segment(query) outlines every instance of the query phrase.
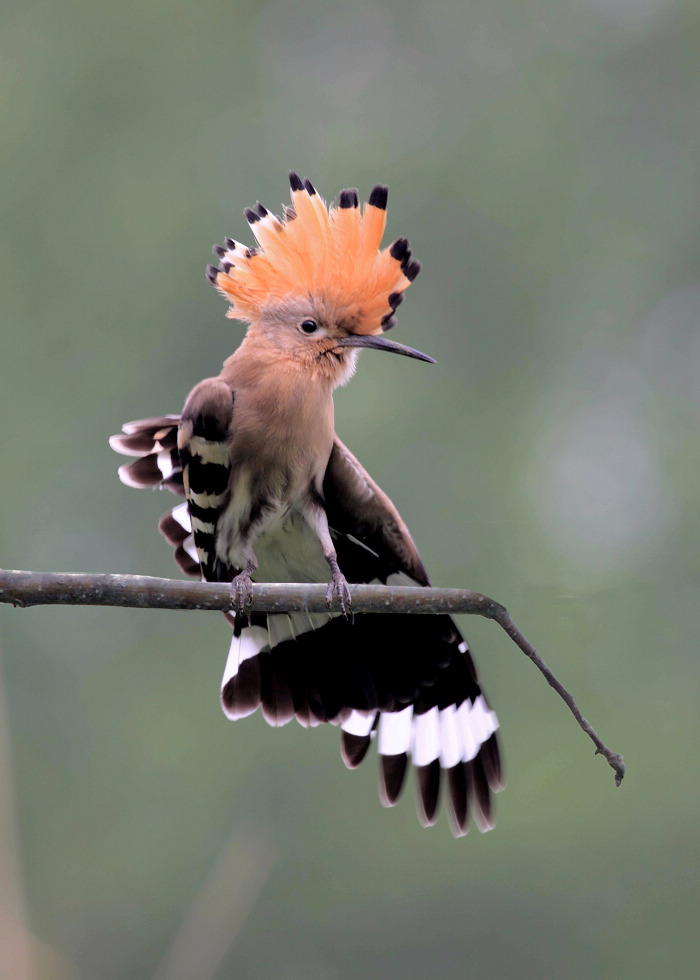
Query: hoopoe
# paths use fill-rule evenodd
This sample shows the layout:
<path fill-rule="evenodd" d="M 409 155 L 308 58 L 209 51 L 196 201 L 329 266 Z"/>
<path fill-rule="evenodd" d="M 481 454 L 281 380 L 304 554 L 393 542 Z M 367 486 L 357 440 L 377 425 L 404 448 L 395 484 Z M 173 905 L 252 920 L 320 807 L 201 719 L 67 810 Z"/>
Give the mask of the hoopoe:
<path fill-rule="evenodd" d="M 410 534 L 394 505 L 335 434 L 333 391 L 353 377 L 360 348 L 376 348 L 431 362 L 428 356 L 383 337 L 419 268 L 404 237 L 380 250 L 386 219 L 387 187 L 375 186 L 362 210 L 356 189 L 342 190 L 336 206 L 327 207 L 311 183 L 290 173 L 292 203 L 280 219 L 259 203 L 244 213 L 259 245 L 253 249 L 229 238 L 213 249 L 221 265 L 207 268 L 207 278 L 230 303 L 227 316 L 249 323 L 245 339 L 216 376 L 194 386 L 181 413 L 127 423 L 110 441 L 114 451 L 139 458 L 118 470 L 127 486 L 166 488 L 186 500 L 164 515 L 159 525 L 184 573 L 231 584 L 233 635 L 221 687 L 222 710 L 232 720 L 261 709 L 268 724 L 281 727 L 295 717 L 305 727 L 327 722 L 341 726 L 341 755 L 349 769 L 360 765 L 376 733 L 380 763 L 380 798 L 387 807 L 398 802 L 411 756 L 417 775 L 419 819 L 425 827 L 435 823 L 444 772 L 451 830 L 456 837 L 466 834 L 471 816 L 481 832 L 493 827 L 492 794 L 502 787 L 497 720 L 479 684 L 467 644 L 449 616 L 360 614 L 352 619 L 348 583 L 431 584 Z M 325 582 L 330 574 L 328 614 L 244 614 L 252 581 Z M 337 596 L 342 613 L 330 611 L 333 594 Z"/>

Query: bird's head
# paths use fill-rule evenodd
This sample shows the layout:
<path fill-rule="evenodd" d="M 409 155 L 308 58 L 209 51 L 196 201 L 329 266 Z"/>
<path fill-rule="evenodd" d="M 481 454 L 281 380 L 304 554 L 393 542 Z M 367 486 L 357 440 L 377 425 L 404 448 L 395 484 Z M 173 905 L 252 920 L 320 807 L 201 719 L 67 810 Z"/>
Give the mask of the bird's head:
<path fill-rule="evenodd" d="M 408 241 L 402 238 L 380 251 L 386 220 L 387 187 L 375 186 L 362 210 L 357 190 L 342 190 L 337 205 L 327 208 L 311 183 L 290 173 L 292 207 L 285 207 L 281 219 L 259 204 L 244 212 L 259 245 L 251 249 L 227 237 L 224 246 L 213 247 L 221 265 L 207 267 L 207 277 L 231 303 L 227 316 L 251 323 L 255 335 L 296 361 L 318 369 L 336 386 L 352 377 L 358 348 L 367 347 L 397 353 L 431 362 L 427 355 L 384 338 L 383 334 L 397 323 L 394 314 L 404 297 L 404 292 L 418 274 L 421 265 L 412 257 Z"/>

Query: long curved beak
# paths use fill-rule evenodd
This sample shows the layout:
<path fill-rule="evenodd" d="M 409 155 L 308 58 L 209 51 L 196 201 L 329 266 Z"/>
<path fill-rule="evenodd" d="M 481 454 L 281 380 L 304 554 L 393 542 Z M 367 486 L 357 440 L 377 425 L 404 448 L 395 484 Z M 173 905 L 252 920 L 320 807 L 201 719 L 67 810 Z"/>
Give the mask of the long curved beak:
<path fill-rule="evenodd" d="M 369 348 L 391 352 L 417 359 L 431 363 L 437 363 L 433 358 L 419 351 L 409 347 L 375 335 L 351 335 L 338 341 L 336 346 L 341 347 L 348 347 Z"/>

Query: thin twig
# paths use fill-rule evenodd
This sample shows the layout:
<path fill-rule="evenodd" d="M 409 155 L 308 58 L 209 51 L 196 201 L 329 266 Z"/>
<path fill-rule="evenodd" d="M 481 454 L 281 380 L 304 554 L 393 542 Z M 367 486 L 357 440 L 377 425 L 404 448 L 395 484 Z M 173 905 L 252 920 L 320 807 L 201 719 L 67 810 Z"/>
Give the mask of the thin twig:
<path fill-rule="evenodd" d="M 580 727 L 590 738 L 596 747 L 596 754 L 602 755 L 615 772 L 615 785 L 619 787 L 625 774 L 625 767 L 622 755 L 611 751 L 599 737 L 594 729 L 583 715 L 571 695 L 557 679 L 553 673 L 540 657 L 537 651 L 529 642 L 515 625 L 505 607 L 499 607 L 498 611 L 491 616 L 506 632 L 516 644 L 535 665 L 545 678 L 550 686 L 555 690 L 568 706 Z"/>
<path fill-rule="evenodd" d="M 23 607 L 46 604 L 88 605 L 189 610 L 210 610 L 231 611 L 231 598 L 229 584 L 193 582 L 130 575 L 50 573 L 0 570 L 0 601 Z M 505 607 L 485 596 L 470 590 L 387 586 L 350 584 L 353 611 L 357 613 L 464 614 L 478 615 L 497 622 L 546 678 L 548 683 L 566 703 L 579 725 L 615 772 L 615 784 L 619 786 L 626 772 L 622 756 L 608 748 L 579 710 L 571 694 L 564 688 L 514 623 Z M 301 611 L 312 613 L 327 611 L 326 586 L 315 584 L 261 584 L 254 584 L 250 612 L 280 613 Z"/>

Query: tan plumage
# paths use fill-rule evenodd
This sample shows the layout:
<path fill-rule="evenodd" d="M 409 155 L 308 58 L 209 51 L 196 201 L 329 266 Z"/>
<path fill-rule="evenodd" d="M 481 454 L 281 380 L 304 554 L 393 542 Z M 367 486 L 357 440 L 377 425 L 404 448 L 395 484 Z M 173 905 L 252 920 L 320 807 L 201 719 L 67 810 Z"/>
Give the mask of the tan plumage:
<path fill-rule="evenodd" d="M 375 731 L 379 736 L 381 798 L 387 806 L 397 802 L 411 755 L 417 770 L 419 816 L 425 825 L 435 822 L 442 770 L 447 781 L 451 828 L 458 837 L 466 832 L 470 812 L 482 831 L 493 826 L 491 794 L 502 786 L 495 717 L 481 691 L 467 646 L 449 617 L 351 615 L 348 582 L 430 583 L 414 543 L 396 508 L 335 434 L 333 390 L 353 376 L 359 347 L 374 347 L 428 361 L 427 356 L 381 337 L 418 269 L 405 238 L 380 251 L 386 218 L 386 187 L 375 188 L 361 213 L 356 190 L 341 191 L 338 207 L 327 208 L 311 184 L 291 174 L 292 208 L 279 220 L 260 205 L 245 212 L 260 246 L 256 252 L 230 239 L 216 249 L 222 268 L 208 267 L 208 277 L 231 304 L 229 315 L 250 321 L 247 336 L 216 377 L 202 381 L 191 391 L 181 415 L 130 422 L 111 442 L 116 451 L 140 458 L 120 469 L 121 479 L 130 486 L 163 486 L 187 499 L 162 518 L 160 526 L 184 572 L 231 583 L 233 638 L 222 685 L 222 705 L 229 718 L 241 718 L 260 706 L 269 723 L 281 726 L 294 717 L 306 726 L 328 721 L 343 727 L 342 757 L 351 769 L 363 759 Z M 274 581 L 325 581 L 330 567 L 329 604 L 334 594 L 345 614 L 245 616 L 251 579 Z"/>

